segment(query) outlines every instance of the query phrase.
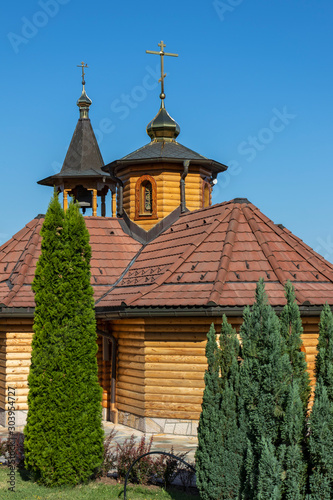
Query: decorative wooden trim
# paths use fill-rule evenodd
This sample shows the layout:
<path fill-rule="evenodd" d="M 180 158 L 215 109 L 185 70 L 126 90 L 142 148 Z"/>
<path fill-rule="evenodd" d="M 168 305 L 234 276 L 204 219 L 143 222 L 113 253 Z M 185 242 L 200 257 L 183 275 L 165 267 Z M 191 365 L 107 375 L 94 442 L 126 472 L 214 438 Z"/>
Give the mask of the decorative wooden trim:
<path fill-rule="evenodd" d="M 149 175 L 143 175 L 137 180 L 135 188 L 135 220 L 147 220 L 158 219 L 157 214 L 157 187 L 155 179 Z M 144 181 L 150 181 L 152 188 L 152 214 L 140 213 L 141 197 L 141 186 Z"/>

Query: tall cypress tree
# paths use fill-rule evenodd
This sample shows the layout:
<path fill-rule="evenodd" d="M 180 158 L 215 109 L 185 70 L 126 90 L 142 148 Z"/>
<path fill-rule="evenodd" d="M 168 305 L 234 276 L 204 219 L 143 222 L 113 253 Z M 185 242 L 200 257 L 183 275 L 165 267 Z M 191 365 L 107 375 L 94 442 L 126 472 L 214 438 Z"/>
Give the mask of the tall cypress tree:
<path fill-rule="evenodd" d="M 213 323 L 207 335 L 206 354 L 208 366 L 204 376 L 205 386 L 202 404 L 202 409 L 199 421 L 198 432 L 198 446 L 195 457 L 196 461 L 197 480 L 197 484 L 202 500 L 215 500 L 221 498 L 222 474 L 221 466 L 222 464 L 222 457 L 221 453 L 222 445 L 222 435 L 220 431 L 220 410 L 221 402 L 220 379 L 220 355 L 216 339 L 216 333 Z"/>
<path fill-rule="evenodd" d="M 247 307 L 244 312 L 244 320 L 241 330 L 241 337 L 243 342 L 242 351 L 243 361 L 240 374 L 240 384 L 241 394 L 244 405 L 244 416 L 246 423 L 248 442 L 245 461 L 246 469 L 243 491 L 244 498 L 265 498 L 265 491 L 274 491 L 274 495 L 281 494 L 275 492 L 282 492 L 282 477 L 273 478 L 269 468 L 265 466 L 268 455 L 274 458 L 274 462 L 279 461 L 280 447 L 282 443 L 281 433 L 283 424 L 283 418 L 288 396 L 288 389 L 291 379 L 291 369 L 283 338 L 280 333 L 280 325 L 276 314 L 268 303 L 264 288 L 264 281 L 260 280 L 256 289 L 256 300 L 251 310 Z"/>
<path fill-rule="evenodd" d="M 323 385 L 326 387 L 328 395 L 329 401 L 333 403 L 333 314 L 328 304 L 325 304 L 321 314 L 319 326 L 318 351 L 316 359 L 316 363 L 315 372 L 317 380 L 321 377 Z"/>
<path fill-rule="evenodd" d="M 202 500 L 219 500 L 240 498 L 241 471 L 244 447 L 244 439 L 239 426 L 238 416 L 239 368 L 237 358 L 239 354 L 239 343 L 235 331 L 227 321 L 227 317 L 223 315 L 219 346 L 217 345 L 215 329 L 212 324 L 208 336 L 206 351 L 208 368 L 205 374 L 205 387 L 198 431 L 198 446 L 196 454 L 197 482 Z"/>
<path fill-rule="evenodd" d="M 97 351 L 93 293 L 90 283 L 90 266 L 91 250 L 89 244 L 89 235 L 83 219 L 76 204 L 71 203 L 64 218 L 56 194 L 48 209 L 42 231 L 42 252 L 37 266 L 33 287 L 36 302 L 32 359 L 29 376 L 28 418 L 25 430 L 26 439 L 25 443 L 26 465 L 40 482 L 49 486 L 67 484 L 75 484 L 86 481 L 91 477 L 102 461 L 103 431 L 101 424 L 101 389 L 98 384 L 96 355 Z"/>
<path fill-rule="evenodd" d="M 300 395 L 305 413 L 307 412 L 307 407 L 310 395 L 310 390 L 309 375 L 307 371 L 307 364 L 305 358 L 305 354 L 301 351 L 302 341 L 301 336 L 303 332 L 302 321 L 300 315 L 299 309 L 296 302 L 294 288 L 290 281 L 288 281 L 285 287 L 285 295 L 287 302 L 280 316 L 281 329 L 281 333 L 284 338 L 286 344 L 286 348 L 290 361 L 292 369 L 292 376 L 299 386 Z"/>
<path fill-rule="evenodd" d="M 307 480 L 307 463 L 304 454 L 305 420 L 303 402 L 300 396 L 300 392 L 298 382 L 294 379 L 289 387 L 289 391 L 282 430 L 282 445 L 280 449 L 281 464 L 283 468 L 283 473 L 284 479 L 282 487 L 283 491 L 283 498 L 287 500 L 300 500 L 304 499 Z"/>
<path fill-rule="evenodd" d="M 289 357 L 292 374 L 292 383 L 289 388 L 289 392 L 283 427 L 282 429 L 284 482 L 283 486 L 284 498 L 289 499 L 304 499 L 307 474 L 306 458 L 307 452 L 305 439 L 306 431 L 306 419 L 310 394 L 309 375 L 307 371 L 307 364 L 305 358 L 305 354 L 301 351 L 302 341 L 301 336 L 303 332 L 302 322 L 298 306 L 296 302 L 294 288 L 289 280 L 285 287 L 285 294 L 287 301 L 280 316 L 281 333 L 285 341 L 286 351 Z"/>
<path fill-rule="evenodd" d="M 322 310 L 319 328 L 318 351 L 316 359 L 316 385 L 314 402 L 310 418 L 310 429 L 309 446 L 311 462 L 311 466 L 310 487 L 313 500 L 323 500 L 327 498 L 333 498 L 333 316 L 330 307 L 326 304 Z"/>
<path fill-rule="evenodd" d="M 240 498 L 244 449 L 245 447 L 245 435 L 240 421 L 239 406 L 239 368 L 238 357 L 240 353 L 240 347 L 235 331 L 227 321 L 225 314 L 222 320 L 222 325 L 220 339 L 221 391 L 220 425 L 218 431 L 222 436 L 221 459 L 221 466 L 222 488 L 220 499 L 230 500 Z"/>

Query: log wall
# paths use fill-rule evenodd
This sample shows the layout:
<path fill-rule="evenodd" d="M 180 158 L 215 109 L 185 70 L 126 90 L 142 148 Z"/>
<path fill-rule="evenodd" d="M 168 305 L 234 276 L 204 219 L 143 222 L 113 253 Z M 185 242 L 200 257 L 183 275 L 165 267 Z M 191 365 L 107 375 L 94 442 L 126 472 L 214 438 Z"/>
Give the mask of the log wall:
<path fill-rule="evenodd" d="M 117 395 L 116 400 L 118 410 L 128 412 L 140 416 L 173 419 L 183 419 L 198 420 L 200 415 L 206 365 L 205 348 L 207 333 L 213 318 L 178 318 L 121 319 L 112 322 L 112 332 L 118 339 Z M 303 319 L 304 331 L 302 338 L 310 375 L 312 390 L 315 384 L 314 371 L 316 348 L 318 337 L 318 317 Z M 238 331 L 242 322 L 242 318 L 229 318 L 228 320 Z M 215 329 L 218 335 L 221 327 L 221 319 L 214 318 Z"/>
<path fill-rule="evenodd" d="M 31 343 L 33 334 L 32 327 L 32 319 L 11 319 L 3 318 L 0 322 L 0 408 L 8 410 L 8 399 L 7 397 L 8 387 L 15 388 L 15 410 L 22 410 L 26 411 L 28 408 L 27 404 L 28 386 L 27 378 L 29 372 L 31 353 Z"/>
<path fill-rule="evenodd" d="M 151 168 L 149 172 L 156 181 L 157 189 L 157 219 L 135 220 L 135 189 L 137 181 L 146 171 L 140 171 L 136 172 L 128 170 L 120 176 L 124 183 L 123 202 L 124 208 L 130 219 L 134 221 L 147 231 L 177 208 L 180 204 L 180 184 L 181 172 L 171 168 L 169 164 L 168 170 L 163 170 L 163 166 L 161 167 L 162 171 L 154 173 Z M 203 180 L 199 171 L 196 173 L 189 173 L 185 180 L 185 188 L 186 206 L 190 211 L 203 208 Z"/>
<path fill-rule="evenodd" d="M 205 349 L 206 335 L 213 318 L 180 318 L 169 318 L 125 319 L 111 321 L 112 332 L 118 341 L 116 406 L 118 410 L 143 417 L 147 416 L 151 417 L 198 420 L 200 413 L 204 382 L 203 377 L 206 366 Z M 32 319 L 1 319 L 0 328 L 0 408 L 7 409 L 7 387 L 15 388 L 16 410 L 27 410 L 28 385 L 27 380 L 30 364 L 32 333 Z M 318 317 L 303 318 L 304 333 L 302 338 L 313 391 L 315 383 L 314 373 L 316 350 L 318 339 Z M 111 360 L 103 360 L 102 337 L 98 337 L 98 352 L 99 382 L 103 389 L 103 407 L 108 409 L 110 402 L 110 394 Z M 230 323 L 239 330 L 242 318 L 229 318 Z M 218 335 L 220 329 L 221 321 L 214 317 L 215 327 Z"/>

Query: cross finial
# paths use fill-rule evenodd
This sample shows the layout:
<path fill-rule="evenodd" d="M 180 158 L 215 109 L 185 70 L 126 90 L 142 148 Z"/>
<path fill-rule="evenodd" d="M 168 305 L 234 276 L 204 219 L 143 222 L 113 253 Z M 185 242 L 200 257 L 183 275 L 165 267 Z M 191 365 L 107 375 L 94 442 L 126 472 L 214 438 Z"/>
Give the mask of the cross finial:
<path fill-rule="evenodd" d="M 146 50 L 147 55 L 148 54 L 153 54 L 162 56 L 161 57 L 161 77 L 159 81 L 160 83 L 161 81 L 161 91 L 160 98 L 162 99 L 162 103 L 165 98 L 166 97 L 164 91 L 164 79 L 167 75 L 164 71 L 164 56 L 167 56 L 178 57 L 178 54 L 167 53 L 163 51 L 166 46 L 162 40 L 158 45 L 160 47 L 160 51 L 159 52 Z"/>
<path fill-rule="evenodd" d="M 88 68 L 88 65 L 82 61 L 80 65 L 77 65 L 77 67 L 81 67 L 82 69 L 82 83 L 84 89 L 85 83 L 85 78 L 84 80 L 85 75 L 84 68 Z"/>

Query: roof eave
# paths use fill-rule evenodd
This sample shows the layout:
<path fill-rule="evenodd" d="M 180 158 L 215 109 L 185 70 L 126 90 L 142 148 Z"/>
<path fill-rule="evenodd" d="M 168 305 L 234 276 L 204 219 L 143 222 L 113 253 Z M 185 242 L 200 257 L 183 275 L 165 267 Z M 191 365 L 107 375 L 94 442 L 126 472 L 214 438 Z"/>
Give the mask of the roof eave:
<path fill-rule="evenodd" d="M 110 319 L 136 317 L 175 317 L 179 316 L 188 317 L 195 316 L 220 317 L 224 314 L 228 317 L 239 317 L 243 315 L 243 312 L 246 306 L 178 306 L 134 307 L 122 305 L 124 306 L 110 307 L 95 307 L 96 317 L 100 319 Z M 314 305 L 310 306 L 298 306 L 302 317 L 309 316 L 319 316 L 322 310 L 323 306 Z M 272 306 L 276 313 L 280 314 L 284 307 L 284 305 L 280 305 L 276 306 Z"/>
<path fill-rule="evenodd" d="M 156 157 L 158 158 L 135 159 L 125 160 L 116 160 L 110 163 L 103 166 L 102 170 L 107 172 L 118 167 L 124 167 L 134 165 L 152 164 L 161 163 L 165 163 L 182 164 L 187 159 L 182 158 Z M 195 165 L 209 167 L 211 168 L 213 172 L 219 173 L 227 170 L 228 166 L 225 165 L 210 159 L 190 159 L 190 165 Z"/>
<path fill-rule="evenodd" d="M 93 174 L 67 174 L 69 175 L 63 174 L 56 174 L 52 176 L 51 176 L 36 182 L 40 185 L 53 186 L 55 185 L 55 181 L 60 182 L 65 180 L 74 179 L 86 179 L 87 177 L 97 179 L 102 179 L 106 177 L 111 180 L 110 176 L 108 172 L 102 172 L 100 175 L 99 173 Z"/>
<path fill-rule="evenodd" d="M 112 307 L 95 307 L 96 319 L 114 319 L 134 317 L 196 317 L 200 316 L 213 317 L 220 317 L 224 314 L 228 317 L 242 317 L 245 306 L 185 306 L 137 307 L 123 306 Z M 22 317 L 33 318 L 34 314 L 35 308 L 31 307 L 12 307 L 0 306 L 0 317 Z M 319 316 L 322 310 L 323 306 L 316 305 L 304 306 L 300 305 L 299 309 L 302 317 L 313 316 Z M 283 310 L 283 305 L 272 306 L 278 315 Z M 333 311 L 333 306 L 330 307 Z"/>

